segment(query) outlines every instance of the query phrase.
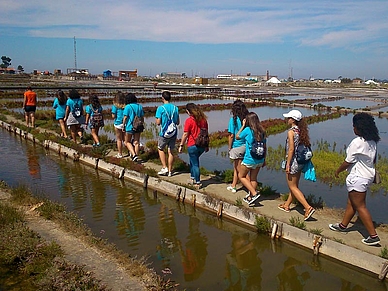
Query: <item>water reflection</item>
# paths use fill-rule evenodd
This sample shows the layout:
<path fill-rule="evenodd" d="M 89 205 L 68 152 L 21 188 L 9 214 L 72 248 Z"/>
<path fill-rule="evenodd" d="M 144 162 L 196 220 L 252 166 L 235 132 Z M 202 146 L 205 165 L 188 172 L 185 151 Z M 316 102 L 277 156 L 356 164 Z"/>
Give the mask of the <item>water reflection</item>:
<path fill-rule="evenodd" d="M 75 211 L 92 230 L 95 234 L 117 245 L 118 248 L 132 256 L 147 256 L 152 266 L 158 273 L 179 283 L 182 290 L 270 290 L 304 290 L 342 290 L 386 290 L 386 283 L 377 283 L 375 278 L 322 257 L 313 256 L 310 250 L 306 250 L 281 241 L 272 242 L 268 236 L 255 233 L 231 222 L 199 210 L 158 193 L 142 189 L 142 187 L 126 181 L 119 181 L 104 173 L 46 151 L 42 148 L 36 146 L 34 154 L 38 156 L 40 171 L 39 184 L 30 184 L 33 191 L 39 187 L 44 188 L 47 196 L 66 205 L 68 210 Z M 0 152 L 3 162 L 0 166 L 1 178 L 6 181 L 23 182 L 30 182 L 33 178 L 28 174 L 27 153 L 33 145 L 29 143 L 23 143 L 8 132 L 0 131 L 1 143 Z M 6 166 L 18 159 L 22 159 L 11 168 Z"/>
<path fill-rule="evenodd" d="M 41 179 L 40 172 L 39 156 L 36 150 L 36 146 L 34 145 L 32 146 L 27 148 L 27 161 L 28 159 L 27 165 L 28 163 L 29 174 L 35 179 Z"/>

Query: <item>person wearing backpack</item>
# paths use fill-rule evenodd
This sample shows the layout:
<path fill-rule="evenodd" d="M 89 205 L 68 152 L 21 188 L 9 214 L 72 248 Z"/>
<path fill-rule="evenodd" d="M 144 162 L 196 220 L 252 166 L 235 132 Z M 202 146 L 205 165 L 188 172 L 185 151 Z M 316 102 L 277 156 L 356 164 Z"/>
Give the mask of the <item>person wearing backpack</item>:
<path fill-rule="evenodd" d="M 187 141 L 187 149 L 189 157 L 190 165 L 191 181 L 195 188 L 200 189 L 202 186 L 200 179 L 200 171 L 199 158 L 204 152 L 209 150 L 209 145 L 199 146 L 196 145 L 198 136 L 200 136 L 201 131 L 205 131 L 208 132 L 208 125 L 206 116 L 198 106 L 193 103 L 188 103 L 186 106 L 186 111 L 189 116 L 186 120 L 184 124 L 184 130 L 179 147 L 179 153 L 181 153 L 184 145 Z"/>
<path fill-rule="evenodd" d="M 242 125 L 242 120 L 247 116 L 249 112 L 244 103 L 240 100 L 237 100 L 233 103 L 231 112 L 233 116 L 229 119 L 228 131 L 229 135 L 228 140 L 229 158 L 233 161 L 233 166 L 234 170 L 232 183 L 228 187 L 227 185 L 227 190 L 231 191 L 232 193 L 236 193 L 237 191 L 236 187 L 239 180 L 238 177 L 238 170 L 245 154 L 246 147 L 245 143 L 245 139 L 236 139 L 236 135 Z M 249 178 L 249 175 L 246 177 Z"/>
<path fill-rule="evenodd" d="M 118 92 L 115 96 L 111 110 L 112 116 L 114 120 L 114 124 L 117 146 L 118 154 L 114 157 L 118 158 L 122 158 L 123 156 L 123 143 L 125 139 L 125 134 L 123 131 L 124 126 L 123 125 L 124 109 L 126 104 L 125 103 L 125 96 L 122 92 Z"/>
<path fill-rule="evenodd" d="M 136 162 L 138 160 L 138 156 L 140 151 L 140 137 L 141 133 L 144 129 L 144 114 L 143 107 L 137 103 L 137 98 L 134 93 L 130 93 L 126 95 L 126 105 L 123 112 L 123 120 L 125 135 L 125 144 L 127 148 L 130 153 L 132 160 Z M 137 121 L 140 123 L 135 125 L 135 121 Z"/>
<path fill-rule="evenodd" d="M 89 103 L 90 103 L 86 108 L 86 127 L 90 126 L 89 127 L 91 130 L 91 134 L 94 142 L 93 143 L 93 147 L 97 147 L 100 146 L 99 138 L 98 133 L 99 135 L 99 129 L 104 126 L 104 122 L 102 113 L 103 109 L 100 103 L 99 99 L 97 95 L 91 95 L 89 98 Z"/>
<path fill-rule="evenodd" d="M 287 118 L 287 122 L 290 127 L 287 134 L 285 154 L 286 152 L 286 163 L 285 167 L 287 183 L 290 191 L 286 202 L 278 206 L 279 209 L 286 212 L 290 212 L 290 206 L 294 199 L 297 199 L 304 208 L 305 209 L 304 218 L 305 221 L 309 219 L 316 210 L 307 202 L 303 193 L 299 188 L 299 182 L 304 164 L 298 164 L 296 157 L 296 151 L 300 143 L 310 148 L 311 146 L 308 129 L 308 125 L 303 118 L 302 113 L 298 110 L 292 110 L 289 112 L 282 115 Z"/>
<path fill-rule="evenodd" d="M 246 148 L 244 156 L 238 171 L 238 177 L 243 185 L 248 189 L 248 193 L 243 200 L 250 206 L 253 206 L 256 200 L 260 197 L 260 193 L 256 189 L 258 184 L 257 181 L 257 177 L 261 167 L 265 167 L 266 147 L 266 133 L 264 127 L 261 125 L 260 120 L 257 114 L 253 112 L 249 112 L 247 116 L 242 121 L 242 125 L 236 135 L 236 140 L 245 139 Z M 259 156 L 255 154 L 260 149 L 261 155 Z M 255 145 L 260 146 L 260 148 L 255 148 Z"/>
<path fill-rule="evenodd" d="M 82 144 L 84 142 L 83 135 L 83 130 L 81 127 L 81 125 L 85 124 L 85 117 L 83 113 L 83 102 L 78 91 L 72 88 L 69 92 L 69 97 L 66 103 L 66 111 L 64 121 L 70 128 L 71 135 L 74 142 L 76 143 L 77 134 L 80 139 Z"/>
<path fill-rule="evenodd" d="M 54 99 L 53 106 L 54 110 L 55 108 L 56 115 L 56 119 L 58 122 L 61 128 L 61 132 L 60 136 L 65 138 L 67 139 L 68 138 L 65 124 L 64 119 L 66 112 L 66 105 L 67 97 L 63 91 L 59 90 L 57 93 L 57 97 Z"/>
<path fill-rule="evenodd" d="M 168 91 L 164 91 L 162 94 L 162 100 L 163 104 L 157 108 L 155 116 L 157 125 L 160 126 L 160 130 L 158 140 L 158 151 L 160 160 L 162 165 L 162 169 L 158 173 L 158 175 L 165 175 L 172 176 L 172 169 L 174 158 L 173 151 L 175 147 L 177 136 L 177 126 L 180 124 L 179 111 L 178 107 L 170 103 L 171 97 L 171 93 Z M 167 162 L 165 151 L 167 146 L 168 155 Z"/>

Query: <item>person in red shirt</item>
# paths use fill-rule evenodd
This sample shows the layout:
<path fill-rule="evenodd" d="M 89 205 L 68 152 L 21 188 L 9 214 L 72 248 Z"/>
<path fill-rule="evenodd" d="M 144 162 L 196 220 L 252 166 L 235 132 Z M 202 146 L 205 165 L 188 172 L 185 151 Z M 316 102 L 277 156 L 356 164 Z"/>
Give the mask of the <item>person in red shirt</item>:
<path fill-rule="evenodd" d="M 23 108 L 25 112 L 25 116 L 26 126 L 29 127 L 35 127 L 35 115 L 37 100 L 37 95 L 34 91 L 33 92 L 31 87 L 29 86 L 24 94 Z"/>
<path fill-rule="evenodd" d="M 187 141 L 187 148 L 190 162 L 191 182 L 198 190 L 202 185 L 200 181 L 200 173 L 199 158 L 202 154 L 204 152 L 209 150 L 209 148 L 199 147 L 196 146 L 196 139 L 200 132 L 202 127 L 208 130 L 208 125 L 207 121 L 206 116 L 198 106 L 193 103 L 188 103 L 186 106 L 186 111 L 189 116 L 186 120 L 184 124 L 184 132 L 182 136 L 181 141 L 179 148 L 180 154 L 184 145 Z"/>

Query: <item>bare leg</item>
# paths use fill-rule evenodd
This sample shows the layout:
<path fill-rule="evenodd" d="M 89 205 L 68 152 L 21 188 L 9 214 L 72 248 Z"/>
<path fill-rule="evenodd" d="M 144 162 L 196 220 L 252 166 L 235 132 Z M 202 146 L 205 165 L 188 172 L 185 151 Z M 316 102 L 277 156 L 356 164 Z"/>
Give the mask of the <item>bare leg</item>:
<path fill-rule="evenodd" d="M 375 235 L 376 231 L 370 213 L 366 207 L 366 192 L 349 191 L 348 196 L 348 203 L 346 208 L 344 217 L 341 223 L 346 227 L 354 215 L 357 210 L 359 216 L 365 227 L 370 235 Z"/>
<path fill-rule="evenodd" d="M 239 169 L 238 176 L 241 182 L 248 190 L 251 194 L 251 196 L 256 194 L 256 190 L 252 185 L 250 179 L 247 178 L 247 175 L 250 171 L 251 170 L 246 167 L 247 166 L 241 165 Z"/>
<path fill-rule="evenodd" d="M 25 118 L 26 126 L 29 127 L 29 113 L 27 112 L 25 112 Z"/>
<path fill-rule="evenodd" d="M 66 138 L 67 138 L 66 127 L 63 119 L 59 119 L 58 121 L 60 125 L 62 133 L 62 136 Z"/>
<path fill-rule="evenodd" d="M 99 127 L 95 127 L 97 128 L 92 128 L 91 131 L 92 136 L 95 143 L 98 144 L 99 142 L 98 131 L 99 133 Z"/>
<path fill-rule="evenodd" d="M 31 126 L 34 127 L 35 127 L 35 111 L 34 113 L 33 111 L 29 113 L 30 117 Z"/>
<path fill-rule="evenodd" d="M 115 128 L 117 144 L 118 153 L 121 155 L 122 155 L 122 150 L 123 146 L 122 148 L 123 140 L 124 140 L 123 137 L 123 131 L 120 129 Z"/>
<path fill-rule="evenodd" d="M 134 133 L 133 138 L 134 136 L 134 143 L 133 141 L 134 150 L 137 156 L 138 154 L 139 156 L 140 150 L 140 133 Z"/>
<path fill-rule="evenodd" d="M 170 149 L 169 147 L 168 149 L 168 171 L 171 172 L 172 172 L 173 163 L 174 159 L 174 157 L 171 150 Z"/>
<path fill-rule="evenodd" d="M 125 144 L 127 148 L 132 156 L 133 158 L 136 155 L 135 152 L 134 148 L 131 141 L 132 141 L 132 138 L 133 134 L 131 133 L 126 133 L 125 138 Z"/>
<path fill-rule="evenodd" d="M 286 207 L 289 207 L 289 199 L 291 204 L 293 198 L 296 198 L 303 206 L 306 211 L 311 207 L 306 200 L 303 193 L 301 191 L 298 187 L 301 174 L 301 172 L 299 172 L 295 174 L 286 174 L 287 182 L 290 191 L 291 201 L 289 196 L 289 198 L 285 204 Z"/>
<path fill-rule="evenodd" d="M 164 150 L 158 149 L 158 151 L 160 159 L 162 166 L 162 168 L 166 168 L 167 167 L 166 164 L 166 156 Z"/>
<path fill-rule="evenodd" d="M 249 179 L 251 184 L 254 189 L 257 189 L 258 184 L 257 179 L 258 174 L 260 170 L 260 167 L 259 167 L 255 169 L 251 169 L 249 175 L 250 173 Z"/>

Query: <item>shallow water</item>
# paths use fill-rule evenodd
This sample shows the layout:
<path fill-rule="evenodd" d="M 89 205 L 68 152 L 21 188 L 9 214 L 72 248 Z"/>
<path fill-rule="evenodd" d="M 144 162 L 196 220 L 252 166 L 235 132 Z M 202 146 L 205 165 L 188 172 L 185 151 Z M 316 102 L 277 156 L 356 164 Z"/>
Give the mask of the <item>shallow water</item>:
<path fill-rule="evenodd" d="M 225 219 L 220 219 L 161 194 L 145 190 L 141 186 L 125 181 L 120 181 L 104 173 L 66 159 L 0 129 L 0 154 L 2 161 L 0 168 L 0 178 L 11 185 L 26 184 L 35 192 L 47 195 L 50 199 L 65 204 L 68 210 L 76 212 L 93 231 L 97 235 L 107 239 L 132 256 L 147 256 L 153 267 L 158 273 L 179 283 L 182 289 L 193 290 L 269 290 L 386 290 L 386 284 L 378 282 L 375 278 L 337 263 L 322 256 L 318 257 L 313 256 L 312 252 L 282 241 L 271 241 L 268 236 L 257 234 Z"/>

